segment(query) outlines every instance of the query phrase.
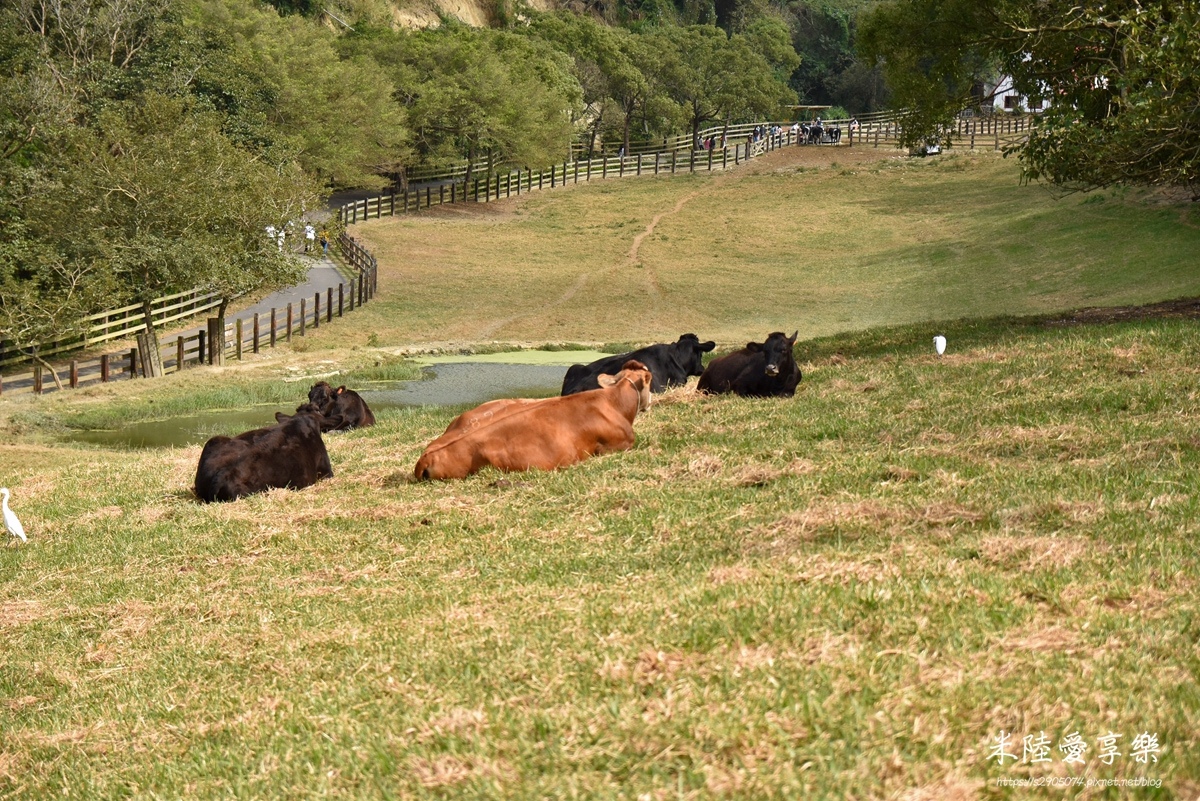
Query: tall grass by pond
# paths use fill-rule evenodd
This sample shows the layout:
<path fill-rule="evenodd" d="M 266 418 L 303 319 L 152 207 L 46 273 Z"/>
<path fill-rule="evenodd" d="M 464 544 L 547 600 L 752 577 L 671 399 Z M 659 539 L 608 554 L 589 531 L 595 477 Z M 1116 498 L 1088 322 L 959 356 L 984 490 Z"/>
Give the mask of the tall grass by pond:
<path fill-rule="evenodd" d="M 228 505 L 198 506 L 188 493 L 199 447 L 121 454 L 17 443 L 2 445 L 6 479 L 31 541 L 0 554 L 0 796 L 41 797 L 764 798 L 1032 796 L 996 781 L 1044 776 L 1161 780 L 1165 797 L 1193 798 L 1200 787 L 1197 631 L 1200 332 L 1193 320 L 1158 320 L 1074 328 L 1003 319 L 945 324 L 947 356 L 933 355 L 930 325 L 891 328 L 803 343 L 801 389 L 793 400 L 710 399 L 675 390 L 636 422 L 636 448 L 553 473 L 481 474 L 461 482 L 413 485 L 407 477 L 422 447 L 449 422 L 449 412 L 417 408 L 386 413 L 375 428 L 327 437 L 336 477 L 302 492 L 277 491 Z M 1053 750 L 1046 764 L 988 759 L 999 734 L 1046 736 Z M 1088 745 L 1083 766 L 1068 764 L 1057 747 L 1076 732 Z M 1137 762 L 1129 745 L 1139 734 L 1155 735 L 1157 762 Z M 1097 738 L 1118 733 L 1120 756 L 1105 765 Z M 1092 796 L 1141 798 L 1145 791 L 1107 789 Z"/>

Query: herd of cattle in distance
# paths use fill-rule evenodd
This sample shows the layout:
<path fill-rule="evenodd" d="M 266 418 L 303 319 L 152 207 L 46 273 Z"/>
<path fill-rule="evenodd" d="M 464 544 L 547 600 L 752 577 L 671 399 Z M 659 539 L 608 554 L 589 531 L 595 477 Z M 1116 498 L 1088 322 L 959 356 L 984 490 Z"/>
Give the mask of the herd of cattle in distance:
<path fill-rule="evenodd" d="M 698 391 L 710 394 L 730 393 L 745 397 L 793 396 L 802 374 L 792 355 L 797 336 L 774 331 L 763 343 L 753 342 L 702 367 L 703 354 L 715 349 L 714 341 L 701 342 L 695 334 L 683 334 L 676 343 L 654 345 L 567 369 L 560 397 L 492 400 L 456 417 L 443 433 L 426 447 L 413 470 L 417 481 L 463 478 L 489 466 L 505 471 L 548 470 L 575 464 L 591 456 L 630 449 L 634 443 L 633 423 L 638 413 L 650 407 L 651 396 L 699 376 Z M 195 495 L 203 502 L 226 501 L 274 488 L 301 489 L 334 474 L 321 433 L 370 426 L 376 421 L 365 401 L 354 391 L 322 381 L 313 386 L 306 402 L 292 415 L 276 414 L 277 424 L 236 435 L 211 437 L 202 449 L 194 485 Z"/>

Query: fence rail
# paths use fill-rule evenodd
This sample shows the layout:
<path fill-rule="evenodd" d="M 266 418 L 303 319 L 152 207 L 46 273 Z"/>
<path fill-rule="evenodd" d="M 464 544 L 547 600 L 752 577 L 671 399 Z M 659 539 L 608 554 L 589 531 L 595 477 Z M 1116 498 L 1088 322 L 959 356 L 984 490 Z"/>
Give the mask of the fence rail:
<path fill-rule="evenodd" d="M 520 195 L 535 190 L 619 177 L 704 172 L 727 169 L 784 146 L 813 145 L 802 133 L 792 131 L 789 123 L 768 122 L 707 129 L 703 139 L 723 135 L 727 146 L 704 150 L 690 147 L 664 149 L 619 156 L 605 154 L 595 158 L 566 161 L 536 172 L 528 168 L 483 176 L 467 182 L 456 179 L 416 186 L 343 204 L 337 211 L 340 222 L 348 225 L 369 219 L 414 212 L 449 203 L 484 203 Z M 838 128 L 842 136 L 836 143 L 826 140 L 816 144 L 837 144 L 850 146 L 863 140 L 863 134 L 850 129 L 849 120 L 826 121 L 826 128 Z M 777 127 L 780 132 L 752 139 L 755 129 L 769 130 Z"/>
<path fill-rule="evenodd" d="M 422 186 L 411 183 L 405 189 L 344 204 L 337 212 L 342 224 L 352 224 L 373 218 L 419 211 L 447 203 L 484 202 L 503 199 L 535 190 L 616 177 L 702 172 L 730 168 L 780 147 L 811 144 L 802 134 L 791 131 L 792 122 L 764 122 L 715 127 L 700 131 L 700 140 L 722 137 L 726 146 L 707 150 L 695 148 L 690 134 L 664 139 L 662 145 L 638 145 L 625 155 L 602 154 L 594 158 L 568 160 L 535 173 L 529 168 L 489 174 L 470 181 L 463 180 L 466 165 L 432 178 Z M 1030 117 L 996 114 L 957 119 L 949 133 L 950 146 L 1002 148 L 1028 137 Z M 824 139 L 816 144 L 881 146 L 898 147 L 904 131 L 896 112 L 877 112 L 852 120 L 842 118 L 824 121 L 825 130 L 837 130 L 841 137 L 833 142 Z M 781 133 L 754 140 L 749 138 L 756 129 L 777 129 Z"/>
<path fill-rule="evenodd" d="M 1028 137 L 1033 118 L 1027 115 L 1015 116 L 1004 114 L 990 115 L 956 119 L 954 125 L 946 132 L 950 147 L 989 148 L 996 150 L 1021 141 Z M 892 119 L 862 124 L 857 139 L 863 144 L 894 147 L 899 145 L 903 134 L 903 128 L 898 120 Z"/>
<path fill-rule="evenodd" d="M 366 303 L 374 297 L 378 286 L 377 262 L 373 255 L 346 233 L 339 235 L 338 244 L 345 260 L 357 274 L 354 278 L 294 303 L 246 318 L 226 322 L 222 333 L 223 347 L 213 347 L 213 333 L 217 332 L 211 321 L 208 329 L 160 341 L 164 374 L 177 372 L 191 366 L 220 363 L 226 359 L 242 360 L 245 355 L 292 340 L 293 336 L 305 336 L 309 327 L 316 328 Z M 139 377 L 140 371 L 137 347 L 54 366 L 65 388 Z M 30 371 L 4 376 L 0 381 L 0 395 L 30 392 L 40 394 L 55 387 L 42 365 L 34 364 Z M 189 292 L 159 300 L 174 301 L 176 306 L 184 306 Z M 195 312 L 162 318 L 166 320 L 179 319 Z M 131 309 L 121 309 L 106 314 L 123 314 Z"/>

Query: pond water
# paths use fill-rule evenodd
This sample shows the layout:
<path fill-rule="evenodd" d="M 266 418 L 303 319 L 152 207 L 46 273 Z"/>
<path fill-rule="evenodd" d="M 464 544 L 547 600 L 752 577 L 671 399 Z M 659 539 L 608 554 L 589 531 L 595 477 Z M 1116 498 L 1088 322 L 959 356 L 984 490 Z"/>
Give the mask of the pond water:
<path fill-rule="evenodd" d="M 424 379 L 354 387 L 376 414 L 395 408 L 421 406 L 473 406 L 493 399 L 511 397 L 549 397 L 559 393 L 567 367 L 572 363 L 591 361 L 605 354 L 563 352 L 552 356 L 525 360 L 539 363 L 504 363 L 496 360 L 504 354 L 494 354 L 468 362 L 445 362 L 424 367 Z M 66 436 L 67 441 L 90 443 L 109 447 L 138 448 L 172 447 L 199 444 L 216 435 L 231 435 L 273 424 L 275 412 L 291 413 L 305 398 L 309 385 L 298 384 L 297 403 L 289 406 L 264 405 L 245 409 L 217 411 L 168 419 L 133 423 L 120 429 L 79 431 Z"/>

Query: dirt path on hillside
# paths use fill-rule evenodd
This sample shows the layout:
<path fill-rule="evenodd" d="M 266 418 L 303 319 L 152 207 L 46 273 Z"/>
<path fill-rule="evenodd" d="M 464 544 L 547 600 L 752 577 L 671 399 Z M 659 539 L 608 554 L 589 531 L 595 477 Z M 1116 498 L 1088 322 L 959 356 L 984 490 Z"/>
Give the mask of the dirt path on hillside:
<path fill-rule="evenodd" d="M 506 317 L 485 322 L 475 335 L 476 340 L 491 339 L 504 328 L 520 321 L 544 316 L 572 300 L 590 283 L 603 280 L 620 270 L 639 266 L 641 247 L 665 218 L 679 213 L 697 197 L 719 191 L 731 183 L 765 173 L 794 170 L 799 167 L 815 168 L 864 164 L 897 158 L 906 158 L 903 152 L 889 148 L 792 146 L 779 149 L 736 167 L 713 173 L 705 184 L 680 198 L 669 208 L 655 212 L 643 228 L 633 236 L 625 257 L 601 269 L 583 273 L 561 294 L 536 307 Z M 485 204 L 462 204 L 434 207 L 432 214 L 453 215 L 456 219 L 471 218 L 492 222 L 511 216 L 529 197 L 507 199 Z M 639 273 L 648 293 L 655 298 L 663 297 L 658 276 L 653 267 L 643 265 Z M 568 184 L 550 191 L 560 192 L 573 190 L 577 184 Z M 620 180 L 644 180 L 631 176 Z M 670 180 L 665 175 L 653 180 Z"/>

